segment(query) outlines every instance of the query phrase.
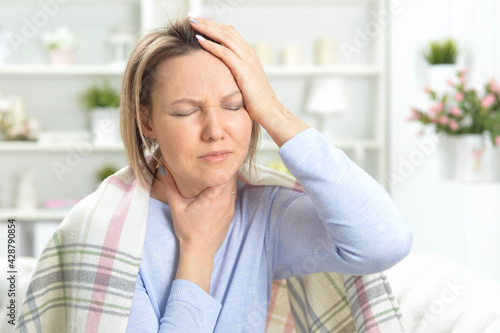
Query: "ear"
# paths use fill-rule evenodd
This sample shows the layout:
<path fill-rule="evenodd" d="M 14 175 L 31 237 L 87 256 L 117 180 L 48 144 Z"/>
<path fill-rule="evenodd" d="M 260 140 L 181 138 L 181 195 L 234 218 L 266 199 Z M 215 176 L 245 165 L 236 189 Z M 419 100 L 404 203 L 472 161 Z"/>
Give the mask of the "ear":
<path fill-rule="evenodd" d="M 155 136 L 154 128 L 152 125 L 152 113 L 149 108 L 144 105 L 140 105 L 140 123 L 142 131 L 145 137 L 153 140 L 156 139 L 156 134 Z"/>

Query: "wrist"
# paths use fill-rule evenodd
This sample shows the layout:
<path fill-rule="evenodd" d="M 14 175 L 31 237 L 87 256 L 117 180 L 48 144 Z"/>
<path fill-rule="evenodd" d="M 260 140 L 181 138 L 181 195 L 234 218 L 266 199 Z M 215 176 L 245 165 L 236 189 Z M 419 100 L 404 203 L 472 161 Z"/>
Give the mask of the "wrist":
<path fill-rule="evenodd" d="M 257 115 L 254 119 L 262 126 L 275 142 L 280 147 L 297 134 L 310 127 L 305 123 L 292 113 L 282 104 L 276 100 L 268 109 L 261 112 L 261 115 Z"/>
<path fill-rule="evenodd" d="M 254 111 L 250 113 L 253 120 L 254 120 L 264 127 L 268 123 L 275 117 L 274 112 L 283 113 L 284 108 L 280 101 L 275 97 L 268 101 L 265 105 L 261 106 L 258 111 Z"/>
<path fill-rule="evenodd" d="M 207 249 L 203 249 L 195 246 L 185 245 L 181 245 L 180 248 L 180 254 L 179 256 L 185 259 L 190 261 L 193 260 L 197 261 L 210 262 L 213 264 L 214 259 L 215 255 L 215 252 L 209 251 Z"/>
<path fill-rule="evenodd" d="M 177 268 L 176 279 L 182 279 L 190 281 L 196 284 L 208 293 L 210 295 L 210 282 L 214 264 L 214 255 L 212 255 L 206 251 L 201 251 L 197 248 L 189 247 L 181 247 L 180 250 L 178 267 Z"/>

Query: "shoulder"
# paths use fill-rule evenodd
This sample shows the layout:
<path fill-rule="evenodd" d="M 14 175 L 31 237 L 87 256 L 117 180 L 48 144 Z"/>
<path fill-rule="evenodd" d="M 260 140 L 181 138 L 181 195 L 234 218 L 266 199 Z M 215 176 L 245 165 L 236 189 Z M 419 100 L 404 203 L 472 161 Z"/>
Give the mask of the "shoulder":
<path fill-rule="evenodd" d="M 141 187 L 130 167 L 126 166 L 103 181 L 95 191 L 91 193 L 81 200 L 70 210 L 58 229 L 62 234 L 70 234 L 74 236 L 78 233 L 83 232 L 92 225 L 91 233 L 106 231 L 113 214 L 117 211 L 121 211 L 124 208 L 131 209 L 135 211 L 140 207 L 147 205 L 149 196 L 147 189 Z"/>
<path fill-rule="evenodd" d="M 75 204 L 70 210 L 59 226 L 57 231 L 65 233 L 69 232 L 73 233 L 83 227 L 84 221 L 88 219 L 87 216 L 91 213 L 93 205 L 95 205 L 98 194 L 98 190 L 96 190 Z"/>

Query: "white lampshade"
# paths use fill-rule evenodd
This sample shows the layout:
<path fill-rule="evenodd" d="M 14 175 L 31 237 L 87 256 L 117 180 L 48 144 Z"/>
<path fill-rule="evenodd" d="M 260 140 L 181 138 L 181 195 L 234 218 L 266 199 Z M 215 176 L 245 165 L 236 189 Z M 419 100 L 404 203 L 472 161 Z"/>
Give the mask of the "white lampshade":
<path fill-rule="evenodd" d="M 344 113 L 347 108 L 346 104 L 344 80 L 340 78 L 324 77 L 326 78 L 317 78 L 313 81 L 307 101 L 306 106 L 306 110 L 311 113 Z"/>

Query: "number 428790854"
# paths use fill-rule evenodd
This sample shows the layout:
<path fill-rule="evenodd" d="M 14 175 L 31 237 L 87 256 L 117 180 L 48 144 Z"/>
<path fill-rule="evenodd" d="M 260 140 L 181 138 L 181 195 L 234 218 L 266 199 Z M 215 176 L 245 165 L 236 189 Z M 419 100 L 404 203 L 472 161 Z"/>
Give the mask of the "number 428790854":
<path fill-rule="evenodd" d="M 8 259 L 9 269 L 15 269 L 16 252 L 15 239 L 15 228 L 14 219 L 9 219 L 8 228 L 8 239 L 7 241 L 8 245 L 7 249 Z"/>

